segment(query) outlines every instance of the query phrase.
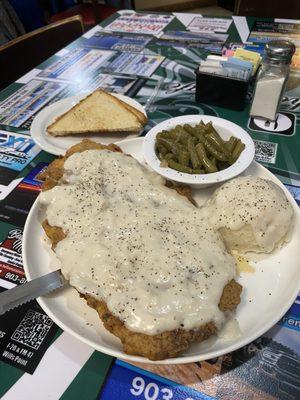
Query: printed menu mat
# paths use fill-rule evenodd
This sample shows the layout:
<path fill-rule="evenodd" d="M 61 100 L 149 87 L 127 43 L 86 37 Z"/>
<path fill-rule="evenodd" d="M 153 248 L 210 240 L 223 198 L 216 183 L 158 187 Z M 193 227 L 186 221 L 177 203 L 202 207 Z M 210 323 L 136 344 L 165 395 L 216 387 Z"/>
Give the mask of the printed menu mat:
<path fill-rule="evenodd" d="M 0 316 L 0 359 L 11 365 L 29 373 L 33 373 L 43 356 L 49 345 L 54 338 L 58 328 L 42 309 L 35 300 L 33 300 Z M 5 237 L 0 246 L 0 292 L 4 291 L 26 282 L 22 261 L 22 239 L 23 231 L 21 227 L 7 230 Z M 29 179 L 23 179 L 24 185 L 23 190 L 33 191 L 30 204 L 22 205 L 22 194 L 16 197 L 24 213 L 28 212 L 39 191 L 39 186 L 36 181 Z M 36 171 L 40 171 L 39 167 Z"/>

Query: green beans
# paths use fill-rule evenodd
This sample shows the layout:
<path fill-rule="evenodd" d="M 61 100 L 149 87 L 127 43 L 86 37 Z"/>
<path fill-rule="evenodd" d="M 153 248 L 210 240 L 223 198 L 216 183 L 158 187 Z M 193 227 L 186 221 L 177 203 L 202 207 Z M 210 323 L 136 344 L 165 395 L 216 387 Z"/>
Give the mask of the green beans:
<path fill-rule="evenodd" d="M 185 131 L 191 136 L 195 137 L 197 139 L 201 139 L 202 135 L 203 137 L 203 132 L 201 130 L 202 128 L 198 125 L 197 125 L 193 127 L 189 125 L 185 124 L 184 127 Z"/>
<path fill-rule="evenodd" d="M 184 150 L 184 147 L 178 143 L 174 142 L 174 143 L 171 149 L 171 152 L 178 158 L 180 153 Z"/>
<path fill-rule="evenodd" d="M 230 153 L 225 145 L 224 141 L 221 138 L 218 134 L 214 132 L 209 132 L 205 137 L 206 139 L 218 152 L 223 153 L 228 158 L 230 157 Z M 223 161 L 225 160 L 220 160 Z"/>
<path fill-rule="evenodd" d="M 164 155 L 168 153 L 168 149 L 162 144 L 158 142 L 157 144 L 156 142 L 156 146 L 158 153 Z"/>
<path fill-rule="evenodd" d="M 228 155 L 225 154 L 221 151 L 217 150 L 214 146 L 208 139 L 209 139 L 209 135 L 207 135 L 203 140 L 203 142 L 202 142 L 207 152 L 209 153 L 215 158 L 220 161 L 226 161 L 230 158 L 230 154 Z"/>
<path fill-rule="evenodd" d="M 216 162 L 217 164 L 217 159 L 215 157 L 211 157 L 210 159 L 211 163 L 215 166 L 213 167 L 217 167 L 217 166 Z"/>
<path fill-rule="evenodd" d="M 230 138 L 225 144 L 227 148 L 227 150 L 231 153 L 236 145 L 236 144 L 238 140 L 238 139 L 233 136 L 230 137 Z"/>
<path fill-rule="evenodd" d="M 198 143 L 196 147 L 196 151 L 202 163 L 206 172 L 209 173 L 217 172 L 218 170 L 216 166 L 214 164 L 208 157 L 203 144 L 202 143 Z"/>
<path fill-rule="evenodd" d="M 178 138 L 178 142 L 183 145 L 185 146 L 185 145 L 188 140 L 190 136 L 186 131 L 183 131 L 179 133 Z"/>
<path fill-rule="evenodd" d="M 160 166 L 165 168 L 168 167 L 168 162 L 171 160 L 175 160 L 175 157 L 173 153 L 168 153 L 163 156 L 160 152 L 158 155 L 158 156 L 161 162 Z"/>
<path fill-rule="evenodd" d="M 187 146 L 191 162 L 193 168 L 196 169 L 200 167 L 202 163 L 201 162 L 198 157 L 194 144 L 194 141 L 192 137 L 190 137 L 187 142 Z"/>
<path fill-rule="evenodd" d="M 239 139 L 232 153 L 232 157 L 234 161 L 236 161 L 245 147 L 244 143 L 242 143 Z"/>
<path fill-rule="evenodd" d="M 205 135 L 214 131 L 214 130 L 213 126 L 211 122 L 208 123 L 203 125 L 202 124 L 203 130 L 204 135 Z"/>
<path fill-rule="evenodd" d="M 192 134 L 190 135 L 194 135 L 195 128 L 187 124 L 186 124 L 184 125 L 183 126 L 183 127 L 187 133 Z"/>
<path fill-rule="evenodd" d="M 175 160 L 176 157 L 175 156 L 173 153 L 168 153 L 164 156 L 164 160 L 168 161 L 172 159 Z"/>
<path fill-rule="evenodd" d="M 179 154 L 178 158 L 178 162 L 183 165 L 186 166 L 188 166 L 190 158 L 190 155 L 188 151 L 182 150 Z"/>
<path fill-rule="evenodd" d="M 172 149 L 173 143 L 170 139 L 166 139 L 161 137 L 157 139 L 156 140 L 156 145 L 159 146 L 157 145 L 162 145 L 169 151 L 173 150 Z"/>
<path fill-rule="evenodd" d="M 173 169 L 178 170 L 176 171 L 192 174 L 203 174 L 204 172 L 204 170 L 199 169 L 195 169 L 187 167 L 179 163 L 172 160 L 171 159 L 168 163 L 168 166 Z"/>
<path fill-rule="evenodd" d="M 227 141 L 224 140 L 213 126 L 211 122 L 205 124 L 201 121 L 198 125 L 192 126 L 187 124 L 183 125 L 178 125 L 174 128 L 168 131 L 159 132 L 156 137 L 155 149 L 163 167 L 168 167 L 184 173 L 197 174 L 213 173 L 227 168 L 236 161 L 246 146 L 240 140 L 233 136 Z"/>

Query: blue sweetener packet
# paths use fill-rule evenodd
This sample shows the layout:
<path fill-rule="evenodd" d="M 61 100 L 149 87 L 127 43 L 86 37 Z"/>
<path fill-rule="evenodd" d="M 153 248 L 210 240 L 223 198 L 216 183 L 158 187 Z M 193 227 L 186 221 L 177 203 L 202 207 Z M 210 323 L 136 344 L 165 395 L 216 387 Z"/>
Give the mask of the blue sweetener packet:
<path fill-rule="evenodd" d="M 253 63 L 252 63 L 248 61 L 241 60 L 237 58 L 233 57 L 232 57 L 225 61 L 221 61 L 220 63 L 223 67 L 228 68 L 233 68 L 252 71 L 253 69 Z"/>

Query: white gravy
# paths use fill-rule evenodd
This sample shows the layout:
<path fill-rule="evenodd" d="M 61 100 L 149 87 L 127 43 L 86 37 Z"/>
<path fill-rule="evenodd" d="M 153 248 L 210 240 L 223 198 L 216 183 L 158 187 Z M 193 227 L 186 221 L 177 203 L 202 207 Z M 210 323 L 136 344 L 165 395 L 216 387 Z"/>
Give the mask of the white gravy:
<path fill-rule="evenodd" d="M 219 310 L 218 305 L 224 286 L 235 277 L 235 262 L 232 256 L 228 254 L 218 234 L 208 225 L 203 211 L 195 207 L 185 198 L 164 186 L 164 180 L 156 174 L 148 170 L 134 159 L 123 154 L 108 151 L 89 150 L 82 153 L 76 153 L 67 159 L 64 166 L 65 172 L 61 184 L 40 194 L 40 202 L 46 206 L 46 216 L 51 226 L 61 227 L 68 236 L 57 244 L 55 251 L 61 263 L 63 274 L 78 291 L 105 301 L 110 311 L 124 322 L 128 329 L 152 335 L 168 330 L 197 328 L 207 322 L 214 321 L 218 328 L 225 322 L 225 315 Z"/>

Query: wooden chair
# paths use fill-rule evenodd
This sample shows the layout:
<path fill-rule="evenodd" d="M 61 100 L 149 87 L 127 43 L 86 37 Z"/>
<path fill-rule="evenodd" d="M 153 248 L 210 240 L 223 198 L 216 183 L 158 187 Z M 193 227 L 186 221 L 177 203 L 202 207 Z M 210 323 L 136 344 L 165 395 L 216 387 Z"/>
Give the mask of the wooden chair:
<path fill-rule="evenodd" d="M 0 47 L 0 90 L 10 84 L 45 60 L 70 43 L 82 35 L 84 33 L 82 19 L 79 15 L 49 25 L 41 28 L 19 37 L 1 46 Z"/>
<path fill-rule="evenodd" d="M 97 0 L 93 0 L 89 3 L 85 3 L 81 0 L 77 0 L 78 4 L 66 10 L 59 13 L 53 15 L 49 18 L 49 22 L 54 22 L 71 16 L 77 14 L 81 15 L 84 25 L 87 30 L 94 26 L 101 21 L 107 18 L 111 15 L 118 11 L 118 8 L 114 7 L 104 4 L 99 4 Z M 123 8 L 123 1 L 121 1 L 121 8 Z"/>

